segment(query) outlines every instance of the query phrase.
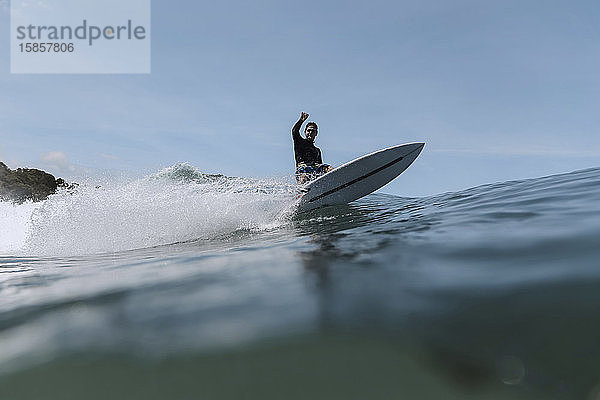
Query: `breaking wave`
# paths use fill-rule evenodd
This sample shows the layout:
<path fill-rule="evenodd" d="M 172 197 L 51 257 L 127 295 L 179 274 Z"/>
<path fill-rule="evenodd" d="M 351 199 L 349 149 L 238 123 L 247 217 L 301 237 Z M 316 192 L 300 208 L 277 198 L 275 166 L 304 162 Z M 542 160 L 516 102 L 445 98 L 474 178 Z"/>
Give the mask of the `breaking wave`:
<path fill-rule="evenodd" d="M 82 183 L 75 191 L 61 190 L 44 202 L 15 205 L 6 202 L 0 203 L 0 224 L 7 227 L 0 236 L 0 251 L 28 255 L 75 255 L 122 251 L 196 240 L 209 240 L 241 230 L 261 230 L 273 228 L 285 224 L 294 209 L 295 185 L 268 179 L 250 179 L 203 173 L 189 164 L 182 163 L 164 169 L 144 178 L 132 180 L 109 179 L 102 183 L 92 182 Z"/>

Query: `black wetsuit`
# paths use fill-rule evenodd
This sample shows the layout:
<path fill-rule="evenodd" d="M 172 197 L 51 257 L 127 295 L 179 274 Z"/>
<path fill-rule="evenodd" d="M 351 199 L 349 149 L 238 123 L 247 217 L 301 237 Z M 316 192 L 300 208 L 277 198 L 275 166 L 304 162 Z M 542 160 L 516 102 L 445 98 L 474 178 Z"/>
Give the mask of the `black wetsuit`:
<path fill-rule="evenodd" d="M 294 148 L 296 165 L 297 169 L 301 163 L 308 165 L 318 165 L 322 164 L 322 158 L 320 149 L 314 145 L 314 142 L 307 140 L 300 135 L 300 128 L 303 122 L 304 121 L 299 120 L 292 129 L 292 135 L 294 143 Z"/>

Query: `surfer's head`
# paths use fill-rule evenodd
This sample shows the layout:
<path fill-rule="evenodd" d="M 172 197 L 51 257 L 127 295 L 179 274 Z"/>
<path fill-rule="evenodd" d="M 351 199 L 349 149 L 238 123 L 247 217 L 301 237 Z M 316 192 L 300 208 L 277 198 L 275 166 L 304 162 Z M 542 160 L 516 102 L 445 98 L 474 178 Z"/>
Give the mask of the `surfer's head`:
<path fill-rule="evenodd" d="M 313 141 L 314 141 L 318 133 L 318 127 L 316 123 L 314 122 L 308 122 L 305 128 L 305 133 L 306 139 Z"/>

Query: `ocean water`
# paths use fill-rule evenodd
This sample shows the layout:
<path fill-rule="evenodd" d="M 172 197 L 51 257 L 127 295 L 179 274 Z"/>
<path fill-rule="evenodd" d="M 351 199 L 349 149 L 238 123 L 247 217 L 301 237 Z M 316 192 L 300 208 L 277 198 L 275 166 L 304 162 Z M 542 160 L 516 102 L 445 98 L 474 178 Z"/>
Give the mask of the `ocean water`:
<path fill-rule="evenodd" d="M 83 182 L 77 190 L 60 192 L 43 202 L 18 205 L 0 202 L 0 399 L 277 399 L 600 399 L 600 168 L 546 177 L 493 184 L 416 199 L 375 193 L 348 205 L 295 214 L 296 187 L 285 179 L 257 180 L 203 174 L 188 164 L 179 164 L 140 179 L 116 179 Z"/>

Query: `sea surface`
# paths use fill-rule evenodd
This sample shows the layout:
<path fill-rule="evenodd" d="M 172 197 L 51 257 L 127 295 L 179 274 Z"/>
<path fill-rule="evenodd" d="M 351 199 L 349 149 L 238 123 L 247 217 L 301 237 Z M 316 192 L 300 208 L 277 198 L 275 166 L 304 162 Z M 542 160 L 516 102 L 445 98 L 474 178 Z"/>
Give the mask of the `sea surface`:
<path fill-rule="evenodd" d="M 203 174 L 189 164 L 178 164 L 146 177 L 89 179 L 73 190 L 64 190 L 39 203 L 0 203 L 0 399 L 600 399 L 600 168 L 532 179 L 490 184 L 418 199 L 375 193 L 351 204 L 300 214 L 295 212 L 297 192 L 291 179 L 245 179 Z"/>

